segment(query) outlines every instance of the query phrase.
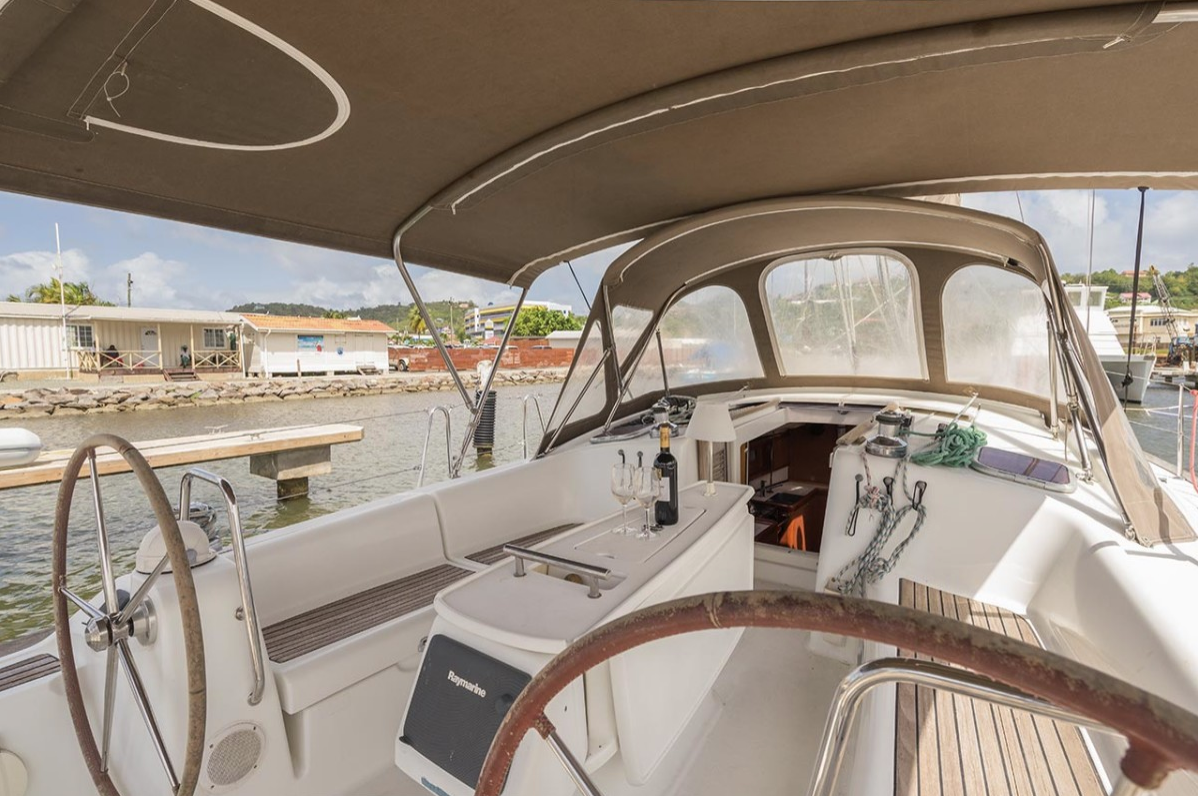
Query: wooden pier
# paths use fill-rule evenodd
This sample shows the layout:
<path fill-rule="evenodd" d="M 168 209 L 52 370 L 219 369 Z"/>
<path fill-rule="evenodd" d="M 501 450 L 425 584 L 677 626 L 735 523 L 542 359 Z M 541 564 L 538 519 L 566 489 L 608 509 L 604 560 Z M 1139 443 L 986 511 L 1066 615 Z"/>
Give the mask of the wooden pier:
<path fill-rule="evenodd" d="M 280 496 L 306 493 L 308 476 L 331 472 L 331 445 L 363 440 L 363 429 L 359 426 L 340 424 L 300 426 L 206 434 L 195 436 L 133 442 L 153 468 L 187 465 L 219 460 L 251 457 L 251 472 L 276 480 Z M 44 451 L 35 462 L 28 465 L 0 470 L 0 490 L 61 481 L 72 450 Z M 130 472 L 129 467 L 115 452 L 102 452 L 97 457 L 99 475 L 106 475 Z"/>

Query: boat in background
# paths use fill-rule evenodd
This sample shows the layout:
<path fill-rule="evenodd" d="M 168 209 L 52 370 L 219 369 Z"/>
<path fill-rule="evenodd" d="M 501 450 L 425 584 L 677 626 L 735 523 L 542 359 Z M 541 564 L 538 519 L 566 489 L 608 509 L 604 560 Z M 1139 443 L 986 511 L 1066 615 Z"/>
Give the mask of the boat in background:
<path fill-rule="evenodd" d="M 1065 291 L 1071 305 L 1081 321 L 1109 379 L 1117 395 L 1129 402 L 1142 404 L 1156 364 L 1155 352 L 1133 352 L 1130 358 L 1104 308 L 1108 287 L 1102 285 L 1066 284 Z M 1123 381 L 1129 373 L 1132 379 L 1125 392 Z"/>
<path fill-rule="evenodd" d="M 39 437 L 31 431 L 18 428 L 0 428 L 0 468 L 16 467 L 32 463 L 37 459 L 43 449 L 43 445 Z"/>

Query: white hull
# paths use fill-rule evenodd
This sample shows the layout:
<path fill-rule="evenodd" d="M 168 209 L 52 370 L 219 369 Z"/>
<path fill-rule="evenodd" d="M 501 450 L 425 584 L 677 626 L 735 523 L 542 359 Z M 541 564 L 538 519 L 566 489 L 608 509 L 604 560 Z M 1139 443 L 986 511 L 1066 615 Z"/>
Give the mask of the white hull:
<path fill-rule="evenodd" d="M 37 459 L 43 448 L 40 438 L 35 434 L 27 430 L 15 428 L 0 428 L 0 468 L 15 467 L 32 463 Z"/>
<path fill-rule="evenodd" d="M 1143 355 L 1133 355 L 1130 361 L 1130 372 L 1133 382 L 1126 388 L 1126 400 L 1130 402 L 1143 403 L 1155 366 L 1155 356 L 1148 354 Z M 1101 356 L 1099 357 L 1118 398 L 1123 399 L 1125 394 L 1123 382 L 1128 371 L 1128 362 L 1125 356 Z"/>

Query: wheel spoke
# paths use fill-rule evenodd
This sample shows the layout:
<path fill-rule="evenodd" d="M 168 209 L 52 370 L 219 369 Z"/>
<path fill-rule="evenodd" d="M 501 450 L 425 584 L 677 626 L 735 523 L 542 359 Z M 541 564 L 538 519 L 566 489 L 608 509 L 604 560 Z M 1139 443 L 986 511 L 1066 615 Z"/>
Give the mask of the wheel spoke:
<path fill-rule="evenodd" d="M 87 456 L 96 520 L 96 526 L 103 588 L 106 609 L 109 614 L 115 614 L 119 609 L 117 602 L 116 586 L 112 571 L 108 540 L 99 480 L 99 476 L 95 448 L 88 450 Z"/>
<path fill-rule="evenodd" d="M 105 619 L 105 614 L 85 600 L 66 587 L 62 585 L 58 590 L 73 603 L 87 614 L 91 619 Z"/>
<path fill-rule="evenodd" d="M 585 796 L 603 796 L 591 780 L 583 767 L 558 735 L 556 730 L 546 717 L 542 714 L 540 719 L 547 729 L 547 733 L 543 737 L 573 783 L 578 791 Z"/>
<path fill-rule="evenodd" d="M 169 561 L 169 556 L 165 554 L 122 609 L 116 621 L 116 625 L 122 625 L 128 622 L 134 613 L 144 600 L 155 582 L 162 573 Z"/>
<path fill-rule="evenodd" d="M 107 651 L 105 682 L 105 692 L 102 719 L 102 737 L 100 770 L 107 773 L 115 703 L 115 696 L 116 678 L 118 666 L 117 657 L 117 646 L 110 646 Z"/>
<path fill-rule="evenodd" d="M 173 792 L 179 789 L 179 782 L 163 740 L 131 652 L 126 640 L 122 640 L 117 643 L 118 653 L 122 662 L 135 703 L 145 723 L 158 756 L 164 768 Z"/>

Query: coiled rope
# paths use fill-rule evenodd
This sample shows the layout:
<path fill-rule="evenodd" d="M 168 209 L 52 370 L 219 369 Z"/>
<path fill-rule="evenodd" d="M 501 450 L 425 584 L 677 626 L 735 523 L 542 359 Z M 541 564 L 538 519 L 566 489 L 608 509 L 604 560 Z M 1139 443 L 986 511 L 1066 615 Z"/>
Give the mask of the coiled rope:
<path fill-rule="evenodd" d="M 987 444 L 987 434 L 973 426 L 961 426 L 953 421 L 933 434 L 920 434 L 916 432 L 909 432 L 913 435 L 934 437 L 935 441 L 929 448 L 909 457 L 914 464 L 925 466 L 966 467 L 973 461 L 980 449 Z"/>

